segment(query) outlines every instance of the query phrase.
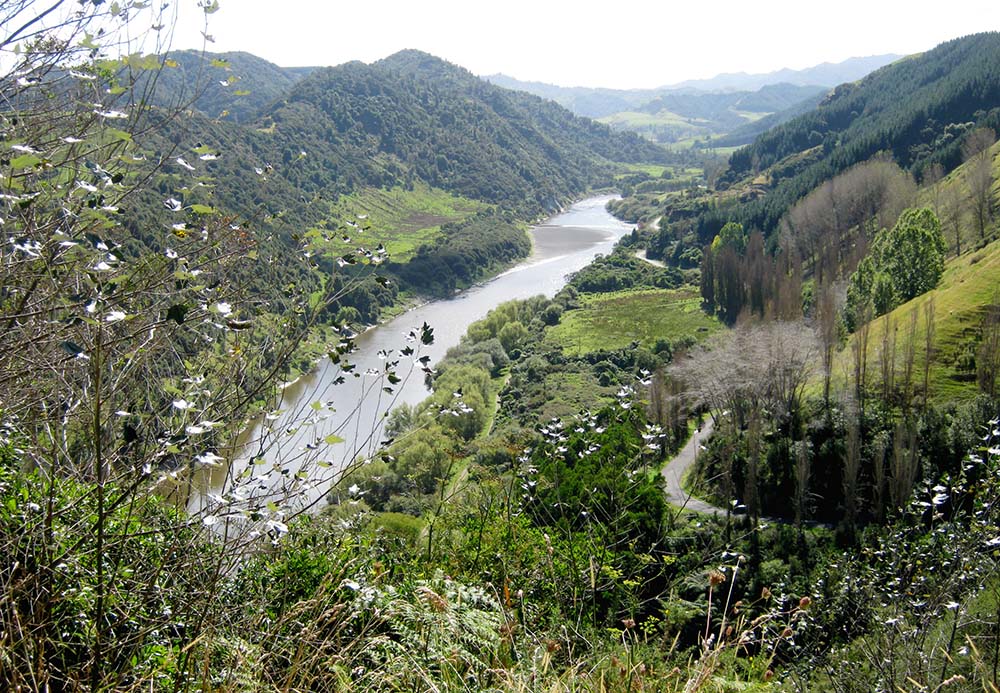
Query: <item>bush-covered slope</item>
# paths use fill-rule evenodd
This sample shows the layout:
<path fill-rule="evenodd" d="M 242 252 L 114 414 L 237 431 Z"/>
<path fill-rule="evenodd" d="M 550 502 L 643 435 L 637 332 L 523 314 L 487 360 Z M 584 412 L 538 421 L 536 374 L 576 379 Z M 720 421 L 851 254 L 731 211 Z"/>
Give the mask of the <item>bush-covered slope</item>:
<path fill-rule="evenodd" d="M 533 96 L 512 92 L 484 83 L 463 69 L 418 51 L 405 51 L 370 66 L 356 62 L 318 71 L 296 85 L 284 101 L 266 115 L 264 126 L 273 129 L 274 143 L 285 157 L 296 155 L 304 141 L 318 144 L 307 178 L 298 182 L 303 188 L 328 187 L 345 192 L 363 184 L 377 186 L 417 179 L 460 195 L 533 212 L 556 208 L 559 202 L 595 184 L 609 182 L 614 170 L 613 161 L 666 161 L 667 153 L 634 135 L 612 133 L 611 128 L 574 116 L 561 107 Z"/>

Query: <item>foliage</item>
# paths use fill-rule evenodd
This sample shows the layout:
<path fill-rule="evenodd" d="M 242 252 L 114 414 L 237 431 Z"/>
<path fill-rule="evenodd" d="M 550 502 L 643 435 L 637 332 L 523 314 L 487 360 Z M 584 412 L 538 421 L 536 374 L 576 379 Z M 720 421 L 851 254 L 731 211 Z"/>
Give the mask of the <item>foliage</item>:
<path fill-rule="evenodd" d="M 858 325 L 866 309 L 876 316 L 885 314 L 895 307 L 935 288 L 938 284 L 944 271 L 944 260 L 947 248 L 938 218 L 929 208 L 906 209 L 891 230 L 882 230 L 875 237 L 870 252 L 851 276 L 845 309 L 846 321 L 849 327 Z"/>
<path fill-rule="evenodd" d="M 681 273 L 674 268 L 660 268 L 636 258 L 627 248 L 620 243 L 611 254 L 595 258 L 589 265 L 574 274 L 569 283 L 578 291 L 586 293 L 606 293 L 629 289 L 652 288 L 668 289 L 675 288 L 682 283 Z"/>

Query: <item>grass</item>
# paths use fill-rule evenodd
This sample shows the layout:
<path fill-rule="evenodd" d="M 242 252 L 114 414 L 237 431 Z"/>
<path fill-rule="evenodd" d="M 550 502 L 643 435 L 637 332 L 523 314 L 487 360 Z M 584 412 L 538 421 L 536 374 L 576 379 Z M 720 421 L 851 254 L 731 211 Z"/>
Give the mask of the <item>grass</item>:
<path fill-rule="evenodd" d="M 730 109 L 731 112 L 750 122 L 754 122 L 772 114 L 770 112 L 747 111 L 735 109 Z"/>
<path fill-rule="evenodd" d="M 546 340 L 562 347 L 567 354 L 576 355 L 599 350 L 624 348 L 635 340 L 651 348 L 659 338 L 675 341 L 686 336 L 701 339 L 721 329 L 721 324 L 713 317 L 707 315 L 700 309 L 700 298 L 697 289 L 689 288 L 634 291 L 623 291 L 604 294 L 582 295 L 580 308 L 566 312 L 558 325 L 546 330 Z"/>
<path fill-rule="evenodd" d="M 553 418 L 568 420 L 574 415 L 586 410 L 595 410 L 614 401 L 614 394 L 618 388 L 600 386 L 589 368 L 584 371 L 562 370 L 547 374 L 544 378 L 544 399 L 537 403 L 537 421 L 547 421 Z"/>
<path fill-rule="evenodd" d="M 675 167 L 656 164 L 634 163 L 626 163 L 622 165 L 622 172 L 616 176 L 616 179 L 620 179 L 626 176 L 637 173 L 646 173 L 652 178 L 659 178 L 667 170 L 674 170 L 676 176 L 676 171 Z"/>
<path fill-rule="evenodd" d="M 411 191 L 398 186 L 389 190 L 368 188 L 341 198 L 333 205 L 327 227 L 334 228 L 349 220 L 371 227 L 360 235 L 352 231 L 350 242 L 343 241 L 343 252 L 349 252 L 359 243 L 373 247 L 379 243 L 383 244 L 393 260 L 404 261 L 412 257 L 420 246 L 432 242 L 441 235 L 441 226 L 447 223 L 461 221 L 488 207 L 483 203 L 454 195 L 418 182 Z"/>
<path fill-rule="evenodd" d="M 966 202 L 959 217 L 959 239 L 963 253 L 981 243 L 971 205 L 967 202 L 969 195 L 969 185 L 967 179 L 967 166 L 963 165 L 955 169 L 935 185 L 924 186 L 918 191 L 917 205 L 934 209 L 942 222 L 944 236 L 950 252 L 956 252 L 954 227 L 949 226 L 946 212 L 949 202 L 949 197 L 955 196 Z M 1000 141 L 992 146 L 994 180 L 992 190 L 994 201 L 1000 196 Z"/>
<path fill-rule="evenodd" d="M 966 400 L 976 395 L 978 390 L 974 372 L 963 371 L 957 363 L 961 355 L 977 348 L 982 321 L 986 308 L 997 301 L 1000 284 L 1000 241 L 994 241 L 977 250 L 970 250 L 981 242 L 970 210 L 966 210 L 959 223 L 963 255 L 950 257 L 937 289 L 910 301 L 871 323 L 867 349 L 869 379 L 879 377 L 879 359 L 886 328 L 890 325 L 895 334 L 895 354 L 897 375 L 901 370 L 913 313 L 916 310 L 916 339 L 915 358 L 916 382 L 921 383 L 926 353 L 924 338 L 926 331 L 925 305 L 934 300 L 934 352 L 929 375 L 929 399 L 938 403 Z M 959 199 L 968 200 L 967 168 L 964 164 L 944 178 L 936 188 L 927 185 L 919 191 L 917 204 L 934 208 L 943 204 L 956 187 Z M 835 357 L 834 378 L 844 383 L 852 369 L 851 343 Z M 994 197 L 1000 190 L 1000 141 L 993 146 L 994 166 Z M 954 252 L 954 231 L 946 227 L 944 235 L 950 251 Z M 997 226 L 995 221 L 992 234 L 996 237 Z"/>
<path fill-rule="evenodd" d="M 923 344 L 926 327 L 924 307 L 930 300 L 934 300 L 935 351 L 929 378 L 930 399 L 939 402 L 969 399 L 978 392 L 974 373 L 962 372 L 955 363 L 963 351 L 978 344 L 977 336 L 986 307 L 995 302 L 1000 288 L 1000 241 L 995 241 L 982 249 L 949 260 L 938 288 L 910 301 L 871 323 L 867 349 L 870 377 L 877 377 L 879 356 L 887 324 L 894 330 L 897 373 L 901 372 L 912 313 L 916 309 L 916 366 L 918 382 L 922 375 L 926 349 Z M 851 349 L 849 345 L 837 355 L 834 371 L 842 380 L 851 368 Z"/>
<path fill-rule="evenodd" d="M 709 123 L 704 119 L 688 118 L 666 110 L 662 110 L 654 114 L 644 112 L 624 111 L 600 118 L 599 122 L 614 126 L 622 126 L 630 129 L 639 127 L 660 126 L 689 126 L 696 128 L 700 125 Z"/>

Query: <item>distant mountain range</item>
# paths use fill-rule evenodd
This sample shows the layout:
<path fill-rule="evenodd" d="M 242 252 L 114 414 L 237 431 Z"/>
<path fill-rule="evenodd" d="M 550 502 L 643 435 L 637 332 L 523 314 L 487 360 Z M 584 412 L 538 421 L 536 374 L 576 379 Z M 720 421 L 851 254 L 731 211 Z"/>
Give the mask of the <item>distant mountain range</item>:
<path fill-rule="evenodd" d="M 783 69 L 767 73 L 724 73 L 708 79 L 688 80 L 660 88 L 664 89 L 695 89 L 703 91 L 755 91 L 767 85 L 783 83 L 805 86 L 822 86 L 831 88 L 840 84 L 858 80 L 877 69 L 904 57 L 896 54 L 886 54 L 866 57 L 853 57 L 838 63 L 825 62 L 815 66 L 799 70 Z"/>
<path fill-rule="evenodd" d="M 747 144 L 757 134 L 816 106 L 828 90 L 842 83 L 856 81 L 876 69 L 899 59 L 898 55 L 886 55 L 852 58 L 836 64 L 826 63 L 801 70 L 786 69 L 764 74 L 731 73 L 719 75 L 711 79 L 693 80 L 653 89 L 620 90 L 603 88 L 565 87 L 538 82 L 524 82 L 500 73 L 482 78 L 498 86 L 531 93 L 556 102 L 578 115 L 598 119 L 618 129 L 636 131 L 656 141 L 665 142 L 729 135 L 724 145 Z M 766 119 L 766 127 L 754 127 L 762 119 Z"/>

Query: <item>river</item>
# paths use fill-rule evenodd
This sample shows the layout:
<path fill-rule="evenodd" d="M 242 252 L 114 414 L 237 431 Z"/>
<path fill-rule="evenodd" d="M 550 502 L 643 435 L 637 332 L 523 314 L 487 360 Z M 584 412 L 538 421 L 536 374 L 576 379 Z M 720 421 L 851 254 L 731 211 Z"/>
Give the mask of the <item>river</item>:
<path fill-rule="evenodd" d="M 355 367 L 349 373 L 325 358 L 314 372 L 285 388 L 279 408 L 254 425 L 238 441 L 233 464 L 205 469 L 194 485 L 204 491 L 193 496 L 188 510 L 211 514 L 210 522 L 221 516 L 233 516 L 239 508 L 260 507 L 264 498 L 295 499 L 294 507 L 317 505 L 351 461 L 368 459 L 380 449 L 384 419 L 392 408 L 402 403 L 417 404 L 428 395 L 419 357 L 427 357 L 431 368 L 461 337 L 472 324 L 502 302 L 543 294 L 552 298 L 565 284 L 567 276 L 588 264 L 598 254 L 608 254 L 618 239 L 633 227 L 612 217 L 604 208 L 611 195 L 586 199 L 531 229 L 534 250 L 526 260 L 491 280 L 447 299 L 426 303 L 356 337 L 358 351 L 347 358 Z M 425 323 L 433 329 L 434 344 L 424 345 L 419 341 L 420 328 Z M 392 385 L 386 377 L 387 364 L 398 361 L 395 371 L 401 382 Z M 409 346 L 415 354 L 404 357 L 400 351 Z M 265 502 L 274 514 L 279 501 Z"/>

